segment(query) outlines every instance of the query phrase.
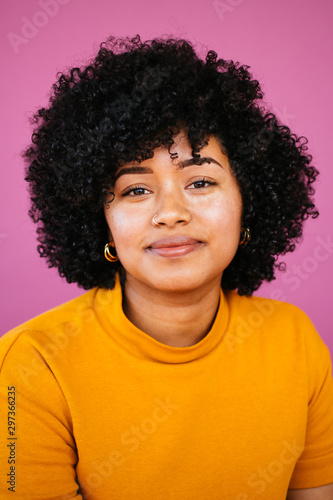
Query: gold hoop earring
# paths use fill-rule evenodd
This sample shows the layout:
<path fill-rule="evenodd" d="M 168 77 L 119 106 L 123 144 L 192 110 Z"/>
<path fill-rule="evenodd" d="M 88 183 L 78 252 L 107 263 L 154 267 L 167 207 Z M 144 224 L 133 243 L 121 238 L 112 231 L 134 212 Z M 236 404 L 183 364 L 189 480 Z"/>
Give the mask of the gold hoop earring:
<path fill-rule="evenodd" d="M 104 248 L 104 255 L 106 259 L 110 262 L 115 262 L 119 260 L 119 257 L 116 255 L 112 255 L 109 249 L 110 247 L 114 248 L 114 243 L 112 242 L 108 243 L 107 243 Z"/>
<path fill-rule="evenodd" d="M 156 226 L 158 226 L 161 224 L 157 222 L 156 223 L 155 217 L 157 217 L 157 213 L 156 215 L 154 215 L 152 219 L 152 223 Z"/>
<path fill-rule="evenodd" d="M 251 235 L 250 230 L 249 228 L 244 228 L 244 227 L 240 230 L 242 231 L 241 238 L 239 244 L 241 246 L 246 246 L 250 240 L 251 239 Z"/>

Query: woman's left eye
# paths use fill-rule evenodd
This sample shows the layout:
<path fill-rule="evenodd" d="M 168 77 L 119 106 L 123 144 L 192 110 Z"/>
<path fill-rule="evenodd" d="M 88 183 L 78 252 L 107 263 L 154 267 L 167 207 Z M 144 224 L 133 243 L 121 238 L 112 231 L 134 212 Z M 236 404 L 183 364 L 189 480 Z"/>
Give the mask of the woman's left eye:
<path fill-rule="evenodd" d="M 201 178 L 203 179 L 199 179 L 191 183 L 189 186 L 190 189 L 201 189 L 211 185 L 216 185 L 216 182 L 211 180 L 212 179 Z"/>

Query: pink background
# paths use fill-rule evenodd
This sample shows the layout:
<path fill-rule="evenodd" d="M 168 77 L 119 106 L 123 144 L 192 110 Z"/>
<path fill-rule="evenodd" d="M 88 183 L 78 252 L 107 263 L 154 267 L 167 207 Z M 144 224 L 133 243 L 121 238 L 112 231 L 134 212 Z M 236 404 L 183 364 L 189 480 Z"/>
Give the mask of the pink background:
<path fill-rule="evenodd" d="M 47 104 L 49 90 L 54 82 L 56 73 L 70 66 L 84 64 L 96 51 L 99 44 L 111 34 L 122 36 L 139 34 L 145 39 L 165 34 L 184 37 L 198 44 L 199 50 L 215 49 L 221 57 L 250 65 L 253 74 L 262 84 L 267 103 L 273 103 L 271 108 L 295 133 L 309 137 L 309 151 L 321 173 L 317 189 L 316 200 L 321 213 L 320 218 L 307 224 L 304 241 L 295 253 L 285 257 L 288 272 L 259 290 L 258 295 L 286 300 L 302 308 L 311 318 L 320 334 L 333 354 L 333 338 L 331 334 L 333 246 L 333 232 L 331 194 L 333 184 L 332 159 L 332 37 L 331 22 L 333 11 L 333 3 L 329 0 L 222 0 L 215 2 L 208 0 L 124 0 L 120 1 L 100 0 L 2 0 L 0 10 L 2 65 L 1 89 L 2 111 L 1 129 L 2 151 L 2 179 L 0 185 L 0 230 L 1 316 L 0 335 L 24 321 L 80 294 L 84 291 L 60 278 L 56 270 L 47 268 L 46 262 L 37 253 L 35 227 L 27 215 L 29 204 L 20 152 L 29 141 L 31 133 L 28 117 L 39 107 Z"/>

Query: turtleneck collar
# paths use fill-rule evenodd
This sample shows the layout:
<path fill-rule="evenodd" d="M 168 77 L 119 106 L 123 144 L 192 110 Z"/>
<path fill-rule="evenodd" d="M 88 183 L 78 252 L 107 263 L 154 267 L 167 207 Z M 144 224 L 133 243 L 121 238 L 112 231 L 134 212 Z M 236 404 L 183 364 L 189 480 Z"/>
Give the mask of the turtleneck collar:
<path fill-rule="evenodd" d="M 219 307 L 212 327 L 205 337 L 200 341 L 192 346 L 184 347 L 177 347 L 169 346 L 158 341 L 149 335 L 145 333 L 132 324 L 125 315 L 122 308 L 122 292 L 120 282 L 117 275 L 115 286 L 113 290 L 101 288 L 96 288 L 94 300 L 94 306 L 97 316 L 103 327 L 113 339 L 116 343 L 137 357 L 151 360 L 163 363 L 178 364 L 192 362 L 205 356 L 216 347 L 223 337 L 229 320 L 229 312 L 228 303 L 221 289 L 220 296 Z"/>

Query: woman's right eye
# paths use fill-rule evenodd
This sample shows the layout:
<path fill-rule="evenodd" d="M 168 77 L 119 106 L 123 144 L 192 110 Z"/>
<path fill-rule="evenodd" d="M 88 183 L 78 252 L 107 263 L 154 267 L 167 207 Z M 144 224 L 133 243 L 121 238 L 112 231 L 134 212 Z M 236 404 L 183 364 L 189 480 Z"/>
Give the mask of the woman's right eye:
<path fill-rule="evenodd" d="M 127 188 L 123 191 L 121 196 L 129 196 L 127 195 L 134 196 L 141 196 L 147 194 L 149 194 L 150 191 L 145 188 L 141 186 L 132 186 L 128 188 Z"/>

